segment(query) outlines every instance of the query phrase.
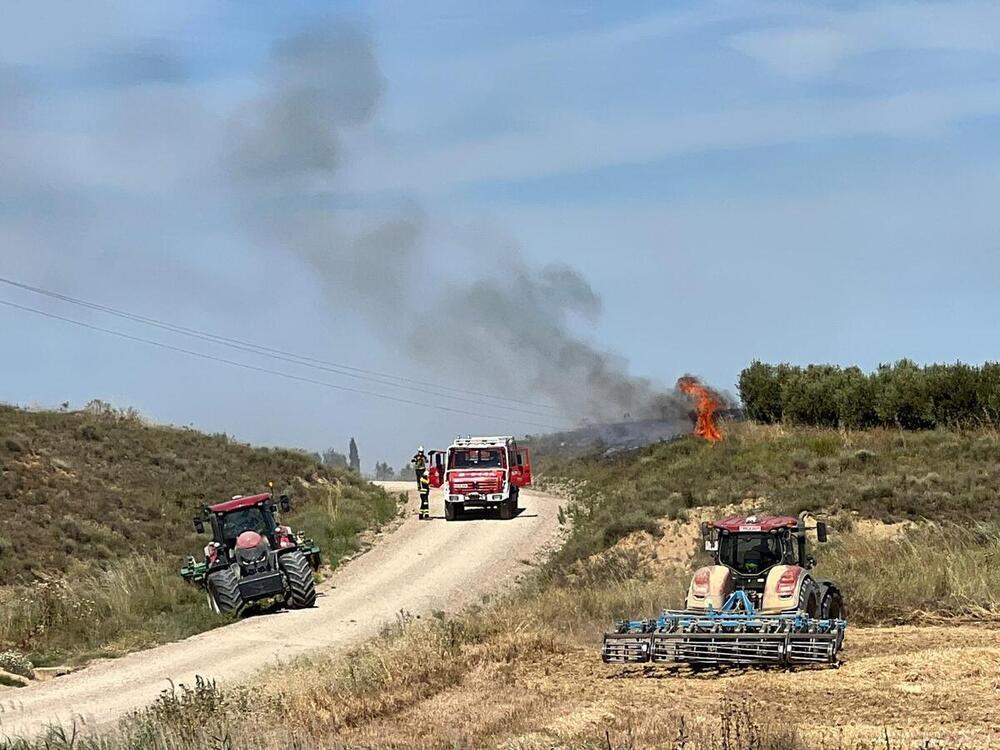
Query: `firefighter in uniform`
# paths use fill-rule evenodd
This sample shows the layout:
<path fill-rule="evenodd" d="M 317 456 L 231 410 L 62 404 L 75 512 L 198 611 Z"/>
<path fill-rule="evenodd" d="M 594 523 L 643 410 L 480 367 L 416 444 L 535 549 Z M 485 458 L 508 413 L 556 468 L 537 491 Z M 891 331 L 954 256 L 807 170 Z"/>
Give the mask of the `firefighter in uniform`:
<path fill-rule="evenodd" d="M 430 489 L 428 476 L 425 473 L 420 475 L 418 482 L 420 502 L 420 506 L 418 516 L 419 520 L 429 520 L 429 493 Z"/>
<path fill-rule="evenodd" d="M 427 459 L 422 446 L 420 446 L 416 454 L 412 457 L 411 461 L 414 467 L 420 500 L 420 508 L 418 514 L 419 520 L 429 520 L 429 479 L 427 475 Z"/>

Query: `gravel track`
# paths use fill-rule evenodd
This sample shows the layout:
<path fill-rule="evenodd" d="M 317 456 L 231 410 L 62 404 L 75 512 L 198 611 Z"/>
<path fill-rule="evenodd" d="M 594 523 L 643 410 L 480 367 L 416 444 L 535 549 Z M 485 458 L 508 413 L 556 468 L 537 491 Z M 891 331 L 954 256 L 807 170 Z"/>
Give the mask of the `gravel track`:
<path fill-rule="evenodd" d="M 172 683 L 194 684 L 196 674 L 225 684 L 236 682 L 277 661 L 286 661 L 315 650 L 342 650 L 372 635 L 402 610 L 415 614 L 437 610 L 454 611 L 513 583 L 528 561 L 535 561 L 558 541 L 558 498 L 523 490 L 520 514 L 509 522 L 471 510 L 469 519 L 447 523 L 443 517 L 443 501 L 437 492 L 432 497 L 432 521 L 417 521 L 413 482 L 380 482 L 388 491 L 409 491 L 406 520 L 376 541 L 371 550 L 347 563 L 320 586 L 316 608 L 250 617 L 228 626 L 114 660 L 100 662 L 62 678 L 3 693 L 0 708 L 0 736 L 30 736 L 51 724 L 76 722 L 89 730 L 114 721 L 125 713 L 146 705 Z"/>

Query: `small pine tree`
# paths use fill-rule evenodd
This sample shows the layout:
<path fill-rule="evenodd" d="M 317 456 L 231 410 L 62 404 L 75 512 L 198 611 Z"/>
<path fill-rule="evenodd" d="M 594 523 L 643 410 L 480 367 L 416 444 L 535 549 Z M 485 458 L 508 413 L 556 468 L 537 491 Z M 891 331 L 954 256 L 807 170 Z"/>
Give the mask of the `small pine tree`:
<path fill-rule="evenodd" d="M 351 437 L 349 447 L 349 468 L 356 473 L 360 473 L 360 459 L 357 444 L 354 437 Z"/>

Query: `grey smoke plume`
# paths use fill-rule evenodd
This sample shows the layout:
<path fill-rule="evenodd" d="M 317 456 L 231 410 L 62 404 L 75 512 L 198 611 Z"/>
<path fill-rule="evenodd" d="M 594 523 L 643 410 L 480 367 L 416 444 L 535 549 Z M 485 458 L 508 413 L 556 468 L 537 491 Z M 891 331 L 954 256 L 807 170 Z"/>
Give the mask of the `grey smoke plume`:
<path fill-rule="evenodd" d="M 295 37 L 275 48 L 260 96 L 246 106 L 235 126 L 229 173 L 249 225 L 264 244 L 297 254 L 320 279 L 332 304 L 361 311 L 375 331 L 387 341 L 406 348 L 412 358 L 440 371 L 469 373 L 480 380 L 485 372 L 499 395 L 549 399 L 569 420 L 674 419 L 687 414 L 690 401 L 645 379 L 631 376 L 623 358 L 595 348 L 571 332 L 574 318 L 595 321 L 601 313 L 601 299 L 580 273 L 566 263 L 532 268 L 512 249 L 481 251 L 476 262 L 489 269 L 472 271 L 450 280 L 432 268 L 432 259 L 423 246 L 423 213 L 417 205 L 391 212 L 362 226 L 350 226 L 335 209 L 317 204 L 316 192 L 336 182 L 342 161 L 342 129 L 370 123 L 385 90 L 370 39 L 358 29 L 332 24 Z"/>

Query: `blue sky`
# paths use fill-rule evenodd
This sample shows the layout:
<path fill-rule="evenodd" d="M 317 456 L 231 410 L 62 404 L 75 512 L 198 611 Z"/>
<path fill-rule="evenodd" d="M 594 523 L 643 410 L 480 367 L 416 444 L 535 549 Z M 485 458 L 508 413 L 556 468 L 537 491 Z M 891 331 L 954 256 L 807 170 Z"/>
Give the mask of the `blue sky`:
<path fill-rule="evenodd" d="M 0 275 L 135 312 L 337 362 L 530 401 L 548 400 L 514 372 L 469 374 L 438 356 L 449 318 L 463 315 L 449 289 L 480 274 L 503 280 L 512 254 L 532 273 L 554 263 L 569 264 L 589 284 L 601 308 L 564 314 L 572 340 L 623 357 L 630 373 L 667 385 L 688 371 L 729 390 L 749 359 L 874 365 L 906 356 L 925 362 L 996 359 L 1000 170 L 1000 7 L 992 3 L 482 3 L 457 1 L 419 3 L 271 3 L 20 4 L 6 11 L 0 43 Z M 472 417 L 286 380 L 143 346 L 0 306 L 0 339 L 11 358 L 0 377 L 0 399 L 23 404 L 83 403 L 95 396 L 135 406 L 153 419 L 230 433 L 254 443 L 344 447 L 356 435 L 367 467 L 382 458 L 398 465 L 417 443 L 440 444 L 456 433 L 537 431 L 509 411 L 465 404 L 488 417 Z M 281 40 L 331 22 L 344 25 L 371 44 L 380 88 L 365 116 L 330 115 L 337 142 L 337 167 L 295 193 L 267 193 L 264 200 L 305 205 L 335 221 L 343 236 L 400 215 L 418 224 L 419 253 L 401 256 L 403 293 L 424 301 L 435 323 L 421 327 L 425 358 L 386 331 L 414 310 L 367 292 L 382 279 L 351 276 L 326 285 L 283 235 L 248 238 L 247 204 L 237 205 L 219 170 L 254 101 L 269 84 L 268 62 Z M 2 287 L 1 299 L 214 354 L 217 349 Z M 329 69 L 349 91 L 358 72 L 334 57 Z M 386 393 L 439 405 L 450 402 L 379 386 Z M 324 375 L 329 382 L 360 388 L 362 381 Z M 272 360 L 246 356 L 255 366 L 281 367 Z M 331 269 L 354 260 L 338 254 Z"/>

